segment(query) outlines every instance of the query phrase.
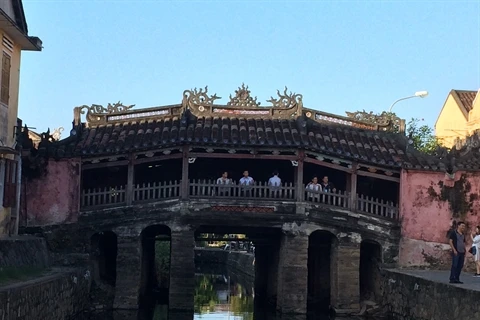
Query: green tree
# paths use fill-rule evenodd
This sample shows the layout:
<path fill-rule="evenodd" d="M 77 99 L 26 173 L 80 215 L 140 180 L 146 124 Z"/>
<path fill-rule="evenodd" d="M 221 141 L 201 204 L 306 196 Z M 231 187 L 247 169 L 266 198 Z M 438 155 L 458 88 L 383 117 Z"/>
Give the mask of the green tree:
<path fill-rule="evenodd" d="M 420 151 L 428 154 L 435 155 L 442 147 L 434 133 L 434 129 L 426 125 L 420 125 L 420 120 L 413 118 L 407 123 L 406 133 L 410 142 L 411 142 L 412 147 Z M 347 112 L 348 116 L 360 121 L 378 124 L 383 122 L 385 118 L 392 120 L 392 132 L 399 133 L 400 128 L 399 123 L 400 118 L 394 112 L 384 112 L 375 114 L 372 112 L 368 113 L 363 110 L 352 113 Z"/>
<path fill-rule="evenodd" d="M 412 144 L 414 148 L 420 151 L 428 154 L 435 155 L 441 146 L 438 139 L 434 134 L 434 130 L 427 125 L 419 125 L 420 120 L 412 118 L 407 125 L 407 135 Z"/>

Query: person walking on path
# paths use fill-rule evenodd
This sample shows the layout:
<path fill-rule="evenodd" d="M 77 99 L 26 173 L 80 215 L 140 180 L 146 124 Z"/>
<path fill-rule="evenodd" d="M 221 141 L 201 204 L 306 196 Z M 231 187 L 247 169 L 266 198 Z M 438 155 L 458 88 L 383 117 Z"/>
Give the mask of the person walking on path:
<path fill-rule="evenodd" d="M 465 222 L 458 222 L 456 230 L 452 231 L 450 235 L 449 243 L 452 250 L 452 263 L 450 277 L 450 283 L 460 284 L 464 283 L 460 281 L 460 274 L 462 270 L 464 265 L 465 255 L 465 237 L 464 233 L 465 229 Z"/>
<path fill-rule="evenodd" d="M 476 267 L 476 272 L 474 276 L 476 277 L 480 277 L 480 226 L 475 227 L 475 236 L 472 232 L 471 237 L 473 243 L 471 248 L 475 248 L 475 254 L 473 255 Z"/>

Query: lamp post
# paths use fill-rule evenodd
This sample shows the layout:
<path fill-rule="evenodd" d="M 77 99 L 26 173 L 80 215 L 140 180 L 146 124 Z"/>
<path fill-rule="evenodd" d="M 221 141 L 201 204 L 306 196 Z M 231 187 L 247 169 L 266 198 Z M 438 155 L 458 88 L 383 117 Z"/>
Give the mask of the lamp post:
<path fill-rule="evenodd" d="M 428 91 L 417 91 L 419 92 L 415 92 L 415 94 L 411 96 L 404 97 L 397 100 L 390 106 L 389 111 L 391 113 L 394 106 L 394 105 L 400 101 L 412 98 L 414 98 L 418 97 L 423 98 L 427 96 L 428 96 Z"/>

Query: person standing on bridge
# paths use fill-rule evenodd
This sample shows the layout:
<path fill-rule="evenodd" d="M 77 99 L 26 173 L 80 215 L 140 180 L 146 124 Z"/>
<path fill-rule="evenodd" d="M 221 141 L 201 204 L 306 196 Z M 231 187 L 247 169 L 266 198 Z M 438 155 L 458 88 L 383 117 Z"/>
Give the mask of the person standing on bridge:
<path fill-rule="evenodd" d="M 329 182 L 329 178 L 328 176 L 324 176 L 321 183 L 322 190 L 325 192 L 331 192 L 335 193 L 336 192 L 336 188 L 334 187 L 333 183 Z"/>
<path fill-rule="evenodd" d="M 474 276 L 476 277 L 480 277 L 480 226 L 475 227 L 475 234 L 471 233 L 472 245 L 472 249 L 471 249 L 473 252 L 473 248 L 475 248 L 474 253 L 472 252 L 473 255 L 476 267 L 476 272 Z"/>
<path fill-rule="evenodd" d="M 465 222 L 457 222 L 457 229 L 451 232 L 450 231 L 450 236 L 449 243 L 452 250 L 452 263 L 450 277 L 450 283 L 458 284 L 462 284 L 459 277 L 464 265 L 465 255 L 465 237 L 464 233 L 465 229 Z"/>
<path fill-rule="evenodd" d="M 243 172 L 243 176 L 239 181 L 239 182 L 242 187 L 242 195 L 246 197 L 250 197 L 251 195 L 250 187 L 254 185 L 254 180 L 253 178 L 249 176 L 249 174 L 248 170 L 246 170 Z"/>
<path fill-rule="evenodd" d="M 229 195 L 230 191 L 229 193 L 230 189 L 226 186 L 232 184 L 232 180 L 228 178 L 228 172 L 226 171 L 224 172 L 223 172 L 221 177 L 217 179 L 216 183 L 218 184 L 216 185 L 223 185 L 218 187 L 218 191 L 220 196 Z"/>
<path fill-rule="evenodd" d="M 311 181 L 311 182 L 307 184 L 306 189 L 308 191 L 314 191 L 312 192 L 308 192 L 308 199 L 311 201 L 319 201 L 319 192 L 323 191 L 322 190 L 322 188 L 321 184 L 318 183 L 318 179 L 317 176 L 314 176 Z"/>
<path fill-rule="evenodd" d="M 243 172 L 243 176 L 239 181 L 241 185 L 250 186 L 254 184 L 254 180 L 253 178 L 249 176 L 249 174 L 248 170 L 246 170 Z"/>
<path fill-rule="evenodd" d="M 269 178 L 268 185 L 270 188 L 270 196 L 276 198 L 280 195 L 281 178 L 279 178 L 279 174 L 278 171 L 274 171 L 273 174 L 273 176 Z"/>

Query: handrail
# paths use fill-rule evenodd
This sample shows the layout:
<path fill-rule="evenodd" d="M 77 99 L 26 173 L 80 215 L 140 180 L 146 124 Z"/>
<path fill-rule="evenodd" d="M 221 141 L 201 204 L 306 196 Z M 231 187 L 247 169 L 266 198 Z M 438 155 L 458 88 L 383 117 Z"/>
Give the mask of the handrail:
<path fill-rule="evenodd" d="M 189 180 L 188 191 L 188 196 L 193 199 L 233 199 L 296 202 L 296 186 L 292 183 L 285 183 L 280 186 L 271 186 L 264 182 L 257 182 L 252 185 L 243 185 L 233 181 L 227 184 L 218 184 L 213 180 L 197 180 Z M 398 205 L 393 202 L 358 194 L 352 197 L 348 191 L 325 192 L 321 191 L 307 190 L 302 186 L 304 202 L 321 205 L 346 209 L 357 212 L 371 214 L 391 219 L 398 219 Z M 181 198 L 181 181 L 166 181 L 140 184 L 134 185 L 133 191 L 132 204 L 142 203 Z M 126 186 L 122 186 L 96 188 L 83 190 L 81 194 L 81 209 L 88 209 L 127 205 Z"/>

